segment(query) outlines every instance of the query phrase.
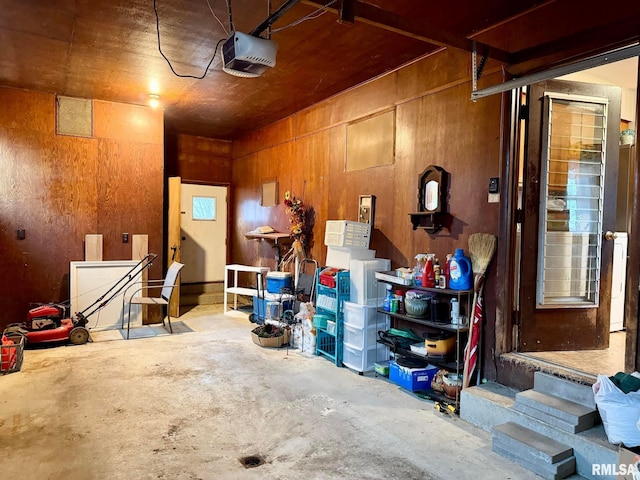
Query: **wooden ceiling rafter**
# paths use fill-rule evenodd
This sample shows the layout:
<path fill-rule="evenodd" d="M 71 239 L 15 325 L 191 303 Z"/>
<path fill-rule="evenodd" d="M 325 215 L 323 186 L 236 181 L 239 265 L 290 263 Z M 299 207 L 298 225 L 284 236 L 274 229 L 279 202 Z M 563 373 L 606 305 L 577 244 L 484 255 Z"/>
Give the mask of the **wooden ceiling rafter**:
<path fill-rule="evenodd" d="M 426 24 L 423 20 L 419 24 L 411 19 L 401 17 L 392 12 L 387 11 L 375 6 L 355 0 L 343 0 L 353 3 L 354 18 L 363 23 L 442 47 L 450 47 L 469 52 L 473 52 L 473 40 L 443 30 L 435 21 L 431 24 Z M 511 55 L 507 52 L 476 41 L 477 51 L 488 52 L 491 58 L 507 64 L 511 63 Z M 324 7 L 323 3 L 311 0 L 301 0 L 301 3 L 318 8 L 322 7 L 340 17 L 341 8 Z"/>
<path fill-rule="evenodd" d="M 520 76 L 531 72 L 537 68 L 554 66 L 567 61 L 582 59 L 609 50 L 622 47 L 640 41 L 637 18 L 629 18 L 620 22 L 587 30 L 543 44 L 532 47 L 513 54 L 513 63 L 506 69 L 511 75 Z"/>

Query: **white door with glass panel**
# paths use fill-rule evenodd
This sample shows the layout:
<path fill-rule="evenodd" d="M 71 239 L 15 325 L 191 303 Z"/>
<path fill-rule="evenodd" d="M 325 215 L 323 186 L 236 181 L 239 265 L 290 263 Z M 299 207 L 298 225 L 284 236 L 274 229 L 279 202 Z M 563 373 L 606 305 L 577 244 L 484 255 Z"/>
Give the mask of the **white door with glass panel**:
<path fill-rule="evenodd" d="M 181 274 L 183 283 L 195 283 L 223 281 L 227 254 L 227 187 L 200 185 L 181 183 L 181 216 L 181 259 L 185 266 Z"/>

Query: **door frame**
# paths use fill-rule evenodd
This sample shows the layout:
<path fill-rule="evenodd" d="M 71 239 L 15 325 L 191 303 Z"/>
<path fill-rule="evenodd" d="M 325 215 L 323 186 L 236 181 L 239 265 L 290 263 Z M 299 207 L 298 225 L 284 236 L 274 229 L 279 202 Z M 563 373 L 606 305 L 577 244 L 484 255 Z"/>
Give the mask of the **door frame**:
<path fill-rule="evenodd" d="M 517 200 L 518 156 L 520 145 L 519 120 L 522 110 L 520 99 L 520 88 L 501 93 L 501 108 L 500 131 L 501 153 L 500 175 L 504 180 L 501 185 L 500 222 L 497 262 L 497 270 L 504 281 L 497 289 L 498 297 L 496 301 L 496 320 L 494 332 L 494 352 L 489 348 L 485 349 L 486 357 L 487 373 L 503 383 L 513 383 L 513 371 L 518 368 L 508 356 L 516 350 L 515 331 L 519 326 L 520 314 L 514 307 L 514 295 L 512 287 L 516 280 L 514 257 L 516 250 L 516 239 L 515 230 L 518 217 Z M 626 340 L 625 371 L 640 370 L 640 344 L 638 314 L 638 309 L 640 278 L 640 169 L 636 169 L 633 181 L 634 185 L 629 235 L 627 277 L 625 306 L 626 326 Z M 640 61 L 639 65 L 636 110 L 636 122 L 640 124 Z M 640 163 L 639 148 L 635 148 L 635 165 Z"/>
<path fill-rule="evenodd" d="M 230 202 L 231 188 L 229 183 L 218 183 L 197 181 L 186 179 L 182 179 L 181 184 L 196 185 L 223 188 L 225 188 L 226 192 L 226 228 L 225 251 L 225 265 L 229 263 L 230 255 L 230 247 L 231 243 L 230 239 L 231 231 L 231 224 L 230 220 L 231 216 L 231 200 Z"/>

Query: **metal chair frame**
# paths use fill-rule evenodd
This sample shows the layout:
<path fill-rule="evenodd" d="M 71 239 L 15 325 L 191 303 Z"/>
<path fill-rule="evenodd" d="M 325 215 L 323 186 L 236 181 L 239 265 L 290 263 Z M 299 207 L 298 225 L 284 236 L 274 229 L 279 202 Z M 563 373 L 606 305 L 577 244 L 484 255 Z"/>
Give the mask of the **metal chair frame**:
<path fill-rule="evenodd" d="M 152 280 L 148 280 L 145 282 L 136 282 L 126 289 L 123 295 L 123 305 L 121 317 L 121 328 L 124 329 L 124 313 L 125 303 L 128 303 L 127 328 L 127 334 L 126 338 L 129 339 L 131 312 L 131 305 L 158 305 L 162 307 L 167 306 L 167 318 L 170 333 L 173 333 L 169 304 L 175 288 L 178 284 L 178 276 L 184 264 L 175 261 L 168 269 L 164 279 Z M 160 297 L 136 296 L 135 295 L 143 292 L 147 292 L 160 289 Z M 164 313 L 162 316 L 162 325 L 166 328 Z M 129 293 L 133 286 L 137 288 Z"/>

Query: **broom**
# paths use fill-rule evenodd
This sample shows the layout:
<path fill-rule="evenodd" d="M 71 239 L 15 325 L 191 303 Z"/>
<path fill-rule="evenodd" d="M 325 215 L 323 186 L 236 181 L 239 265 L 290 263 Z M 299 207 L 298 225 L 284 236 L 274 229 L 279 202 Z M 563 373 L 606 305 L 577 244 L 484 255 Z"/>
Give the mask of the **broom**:
<path fill-rule="evenodd" d="M 463 388 L 469 387 L 470 382 L 470 378 L 475 366 L 475 360 L 472 366 L 470 360 L 478 346 L 479 342 L 479 337 L 482 320 L 482 308 L 481 299 L 484 283 L 485 273 L 495 253 L 497 245 L 497 236 L 485 233 L 477 233 L 469 236 L 469 249 L 474 275 L 474 283 L 473 314 L 470 319 L 467 345 L 465 351 L 464 359 L 463 382 Z"/>

